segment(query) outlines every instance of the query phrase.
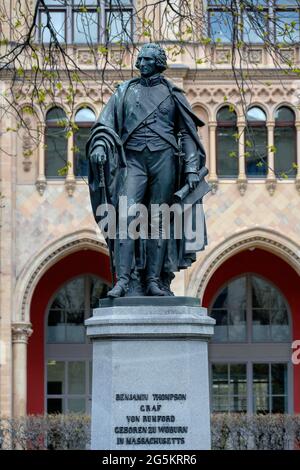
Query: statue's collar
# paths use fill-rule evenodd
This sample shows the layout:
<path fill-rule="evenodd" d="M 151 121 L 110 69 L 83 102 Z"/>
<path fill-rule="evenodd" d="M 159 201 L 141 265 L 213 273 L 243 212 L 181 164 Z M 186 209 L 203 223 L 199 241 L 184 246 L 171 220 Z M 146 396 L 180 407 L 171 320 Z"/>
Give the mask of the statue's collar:
<path fill-rule="evenodd" d="M 142 77 L 140 79 L 140 83 L 142 86 L 149 87 L 157 85 L 161 83 L 162 81 L 162 77 L 160 73 L 158 73 L 148 78 Z"/>

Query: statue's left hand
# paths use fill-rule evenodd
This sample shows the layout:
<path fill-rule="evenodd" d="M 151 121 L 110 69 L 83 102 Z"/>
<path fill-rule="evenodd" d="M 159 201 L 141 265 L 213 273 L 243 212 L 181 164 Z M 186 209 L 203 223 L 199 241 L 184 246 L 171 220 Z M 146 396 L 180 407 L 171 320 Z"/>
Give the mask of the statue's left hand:
<path fill-rule="evenodd" d="M 195 189 L 197 186 L 199 182 L 199 176 L 195 173 L 188 173 L 186 176 L 186 182 L 188 183 L 190 190 L 190 191 Z"/>

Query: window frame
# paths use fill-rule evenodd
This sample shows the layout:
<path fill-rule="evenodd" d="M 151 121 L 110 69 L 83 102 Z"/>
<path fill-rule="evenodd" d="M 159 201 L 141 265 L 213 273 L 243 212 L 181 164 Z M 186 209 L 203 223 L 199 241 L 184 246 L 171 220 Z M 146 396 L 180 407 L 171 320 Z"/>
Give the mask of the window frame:
<path fill-rule="evenodd" d="M 97 118 L 95 112 L 91 107 L 87 105 L 88 106 L 81 106 L 77 108 L 74 114 L 74 122 L 77 127 L 78 125 L 78 131 L 82 128 L 87 128 L 91 129 L 92 127 L 95 123 Z M 78 112 L 83 109 L 88 109 L 94 113 L 95 119 L 94 121 L 76 121 L 76 116 Z M 86 178 L 88 176 L 84 175 L 76 175 L 77 161 L 75 149 L 76 147 L 76 134 L 77 130 L 76 129 L 72 136 L 73 140 L 73 149 L 72 153 L 73 165 L 73 169 L 75 178 L 78 179 Z"/>
<path fill-rule="evenodd" d="M 282 359 L 278 357 L 276 358 L 261 357 L 259 358 L 246 356 L 246 355 L 238 359 L 232 356 L 224 357 L 224 354 L 219 354 L 218 357 L 213 358 L 209 357 L 209 378 L 210 390 L 211 406 L 212 412 L 217 414 L 222 412 L 213 410 L 213 374 L 212 372 L 214 364 L 222 364 L 227 365 L 242 364 L 246 364 L 246 385 L 247 409 L 245 413 L 251 415 L 255 414 L 254 409 L 253 373 L 253 366 L 256 364 L 268 364 L 269 368 L 269 375 L 272 364 L 282 364 L 286 365 L 286 395 L 286 409 L 285 414 L 293 414 L 294 402 L 293 370 L 293 366 L 289 358 L 291 357 Z M 269 403 L 273 396 L 277 396 L 268 394 Z M 232 413 L 228 408 L 227 413 Z M 237 412 L 233 411 L 233 414 Z M 268 414 L 272 414 L 270 411 Z"/>
<path fill-rule="evenodd" d="M 214 342 L 214 338 L 212 337 L 211 343 L 215 345 L 222 345 L 235 344 L 242 345 L 246 344 L 251 345 L 268 344 L 272 345 L 285 344 L 289 344 L 292 339 L 292 317 L 289 304 L 287 300 L 279 288 L 268 279 L 254 272 L 248 272 L 246 273 L 237 275 L 229 280 L 223 285 L 218 289 L 211 302 L 208 311 L 210 316 L 213 309 L 213 305 L 222 291 L 226 286 L 232 282 L 241 278 L 246 277 L 246 337 L 245 341 L 230 341 Z M 253 333 L 253 310 L 251 294 L 252 294 L 251 277 L 256 277 L 269 284 L 275 289 L 276 289 L 281 296 L 285 304 L 288 318 L 288 323 L 290 331 L 289 334 L 289 338 L 285 341 L 254 341 L 252 331 Z M 228 327 L 228 320 L 227 325 Z"/>
<path fill-rule="evenodd" d="M 86 335 L 84 343 L 75 342 L 71 343 L 47 343 L 47 336 L 48 318 L 51 306 L 57 294 L 62 287 L 77 278 L 84 277 L 85 312 L 84 319 L 89 318 L 90 308 L 89 283 L 87 278 L 97 277 L 100 281 L 109 286 L 106 280 L 93 273 L 87 272 L 69 278 L 63 283 L 59 287 L 52 295 L 45 310 L 44 321 L 44 384 L 45 389 L 44 396 L 44 408 L 47 413 L 47 400 L 53 398 L 62 399 L 63 409 L 63 413 L 67 411 L 67 402 L 68 398 L 86 398 L 86 413 L 90 412 L 91 399 L 90 378 L 90 370 L 92 362 L 92 344 L 90 339 Z M 78 362 L 86 362 L 85 370 L 86 390 L 85 395 L 73 394 L 71 395 L 67 393 L 68 389 L 68 362 Z M 48 361 L 65 362 L 65 370 L 64 374 L 65 386 L 64 394 L 58 394 L 48 395 L 47 382 L 48 376 L 47 371 Z"/>
<path fill-rule="evenodd" d="M 66 119 L 67 123 L 67 115 L 65 111 L 61 106 L 54 103 L 54 105 L 50 107 L 47 111 L 45 116 L 44 141 L 44 146 L 45 144 L 43 156 L 44 160 L 44 171 L 45 177 L 47 181 L 57 181 L 55 180 L 62 181 L 66 179 L 66 175 L 47 175 L 46 169 L 47 167 L 47 161 L 49 157 L 48 155 L 47 138 L 47 128 L 57 129 L 61 129 L 63 133 L 63 127 L 56 124 L 57 123 L 47 121 L 47 115 L 52 109 L 57 108 L 64 112 L 65 116 L 66 117 L 61 120 Z M 65 159 L 61 163 L 61 168 L 67 165 L 68 159 L 68 142 L 66 136 L 64 136 L 66 145 L 65 152 Z"/>
<path fill-rule="evenodd" d="M 216 124 L 217 122 L 215 134 L 216 164 L 216 171 L 218 179 L 223 180 L 234 180 L 238 178 L 239 172 L 239 142 L 236 138 L 236 156 L 237 164 L 237 168 L 236 175 L 232 176 L 224 176 L 220 174 L 219 169 L 219 145 L 218 132 L 219 128 L 235 128 L 236 134 L 239 134 L 238 128 L 237 115 L 235 108 L 233 112 L 236 118 L 235 121 L 230 122 L 228 121 L 218 121 L 218 113 L 224 108 L 229 108 L 229 105 L 222 105 L 216 112 Z"/>
<path fill-rule="evenodd" d="M 278 106 L 275 112 L 274 119 L 275 124 L 274 129 L 274 144 L 276 148 L 276 129 L 285 128 L 287 128 L 292 129 L 293 133 L 293 142 L 294 152 L 295 158 L 293 164 L 294 162 L 297 166 L 297 135 L 296 120 L 296 116 L 294 110 L 289 106 L 284 104 Z M 294 118 L 293 121 L 281 121 L 277 119 L 276 118 L 276 113 L 282 108 L 286 108 L 290 110 L 294 114 Z M 295 179 L 297 176 L 297 170 L 295 167 L 294 172 L 289 176 L 288 174 L 288 179 L 291 180 Z M 274 156 L 274 170 L 277 177 L 281 177 L 279 172 L 279 176 L 277 176 L 276 165 L 276 152 Z"/>
<path fill-rule="evenodd" d="M 261 105 L 253 104 L 247 110 L 245 118 L 245 122 L 246 124 L 245 129 L 244 152 L 245 155 L 247 152 L 255 151 L 252 146 L 248 148 L 251 150 L 247 150 L 247 144 L 246 146 L 247 136 L 248 132 L 252 129 L 264 129 L 265 135 L 266 146 L 265 147 L 265 153 L 266 165 L 265 169 L 264 174 L 258 174 L 254 175 L 248 174 L 247 167 L 247 157 L 245 157 L 245 173 L 247 177 L 250 181 L 257 179 L 262 180 L 267 178 L 269 161 L 269 156 L 268 147 L 269 141 L 268 130 L 267 126 L 268 118 L 267 114 L 265 110 Z M 250 110 L 255 108 L 259 108 L 265 115 L 265 120 L 249 120 L 247 115 Z M 252 139 L 253 141 L 256 139 Z"/>
<path fill-rule="evenodd" d="M 89 4 L 84 2 L 84 6 L 87 10 L 86 13 L 93 13 L 97 13 L 97 40 L 95 41 L 75 42 L 75 13 L 84 13 L 80 11 L 80 4 L 75 4 L 73 0 L 60 5 L 54 2 L 53 5 L 49 4 L 46 5 L 50 13 L 53 12 L 64 12 L 65 16 L 64 33 L 65 37 L 65 41 L 58 41 L 62 44 L 71 44 L 77 46 L 83 46 L 89 44 L 93 46 L 100 44 L 125 44 L 130 41 L 108 41 L 107 22 L 107 13 L 111 11 L 126 11 L 131 12 L 129 37 L 132 42 L 134 36 L 133 27 L 133 20 L 132 15 L 134 8 L 133 0 L 130 0 L 122 6 L 122 1 L 118 4 L 111 3 L 107 0 L 97 0 L 97 4 Z M 49 42 L 42 41 L 42 29 L 40 26 L 42 22 L 42 14 L 47 10 L 41 5 L 38 12 L 38 19 L 36 37 L 37 43 L 49 44 Z"/>

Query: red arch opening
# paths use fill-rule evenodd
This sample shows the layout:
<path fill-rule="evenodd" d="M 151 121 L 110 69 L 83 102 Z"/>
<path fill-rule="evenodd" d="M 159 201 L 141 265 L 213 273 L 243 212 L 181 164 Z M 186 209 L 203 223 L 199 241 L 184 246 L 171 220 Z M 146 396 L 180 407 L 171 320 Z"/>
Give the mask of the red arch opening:
<path fill-rule="evenodd" d="M 203 298 L 203 306 L 209 307 L 212 301 L 214 296 L 221 287 L 231 279 L 237 276 L 250 272 L 260 275 L 268 279 L 280 289 L 288 302 L 291 310 L 292 318 L 292 334 L 293 340 L 300 340 L 300 281 L 299 276 L 293 268 L 282 259 L 271 253 L 260 249 L 246 250 L 239 253 L 227 260 L 219 267 L 210 280 L 206 288 Z M 294 365 L 294 413 L 300 413 L 300 365 Z M 293 351 L 291 347 L 291 356 Z"/>
<path fill-rule="evenodd" d="M 49 302 L 52 296 L 59 288 L 63 284 L 70 279 L 80 275 L 91 274 L 98 276 L 109 283 L 111 283 L 111 277 L 108 256 L 96 251 L 88 249 L 73 253 L 60 260 L 47 271 L 40 280 L 34 291 L 31 303 L 30 314 L 30 318 L 33 328 L 33 333 L 29 340 L 28 347 L 27 390 L 27 414 L 39 414 L 44 413 L 44 397 L 45 393 L 44 374 L 45 365 L 44 350 L 44 317 Z"/>

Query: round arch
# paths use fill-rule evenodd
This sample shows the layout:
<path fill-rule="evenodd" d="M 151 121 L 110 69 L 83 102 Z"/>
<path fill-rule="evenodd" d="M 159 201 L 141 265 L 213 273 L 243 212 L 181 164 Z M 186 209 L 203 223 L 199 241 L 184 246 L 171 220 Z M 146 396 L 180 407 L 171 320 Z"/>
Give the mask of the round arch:
<path fill-rule="evenodd" d="M 292 354 L 292 341 L 299 339 L 300 335 L 300 295 L 299 291 L 300 269 L 299 249 L 292 241 L 271 231 L 254 229 L 232 237 L 228 242 L 222 243 L 208 255 L 200 267 L 193 273 L 190 291 L 186 295 L 191 295 L 192 288 L 195 295 L 200 295 L 202 299 L 202 306 L 208 307 L 219 289 L 228 282 L 240 275 L 251 273 L 263 277 L 278 288 L 288 303 L 291 315 L 291 331 L 292 337 L 291 341 L 290 358 Z M 299 366 L 290 363 L 292 380 L 290 386 L 293 391 L 293 406 L 295 414 L 300 412 L 300 371 Z"/>
<path fill-rule="evenodd" d="M 52 242 L 35 255 L 34 259 L 29 260 L 19 275 L 15 290 L 16 294 L 16 298 L 14 311 L 16 312 L 13 321 L 30 322 L 30 305 L 33 293 L 39 281 L 50 267 L 55 264 L 61 259 L 79 250 L 93 250 L 102 254 L 108 256 L 108 250 L 104 240 L 97 236 L 95 230 L 86 229 L 82 229 Z M 107 281 L 111 282 L 110 274 Z"/>
<path fill-rule="evenodd" d="M 227 260 L 233 256 L 245 250 L 252 250 L 259 248 L 268 252 L 272 253 L 278 257 L 283 259 L 288 265 L 292 267 L 296 274 L 300 276 L 300 258 L 299 249 L 295 243 L 287 237 L 274 231 L 266 229 L 260 229 L 254 228 L 233 235 L 219 244 L 205 256 L 195 268 L 192 273 L 187 291 L 187 295 L 196 296 L 203 298 L 204 293 L 210 280 L 219 267 Z"/>
<path fill-rule="evenodd" d="M 45 316 L 50 300 L 55 292 L 65 283 L 69 280 L 78 276 L 89 274 L 94 275 L 109 283 L 111 282 L 111 278 L 109 262 L 109 258 L 102 244 L 98 245 L 95 240 L 88 239 L 75 241 L 63 245 L 52 254 L 44 264 L 43 268 L 38 272 L 34 272 L 30 280 L 31 281 L 30 288 L 27 292 L 27 298 L 26 303 L 30 307 L 29 316 L 31 323 L 33 332 L 28 343 L 27 393 L 27 412 L 31 414 L 38 414 L 44 412 L 44 394 L 45 352 L 44 346 L 45 340 L 45 330 L 44 326 Z"/>

